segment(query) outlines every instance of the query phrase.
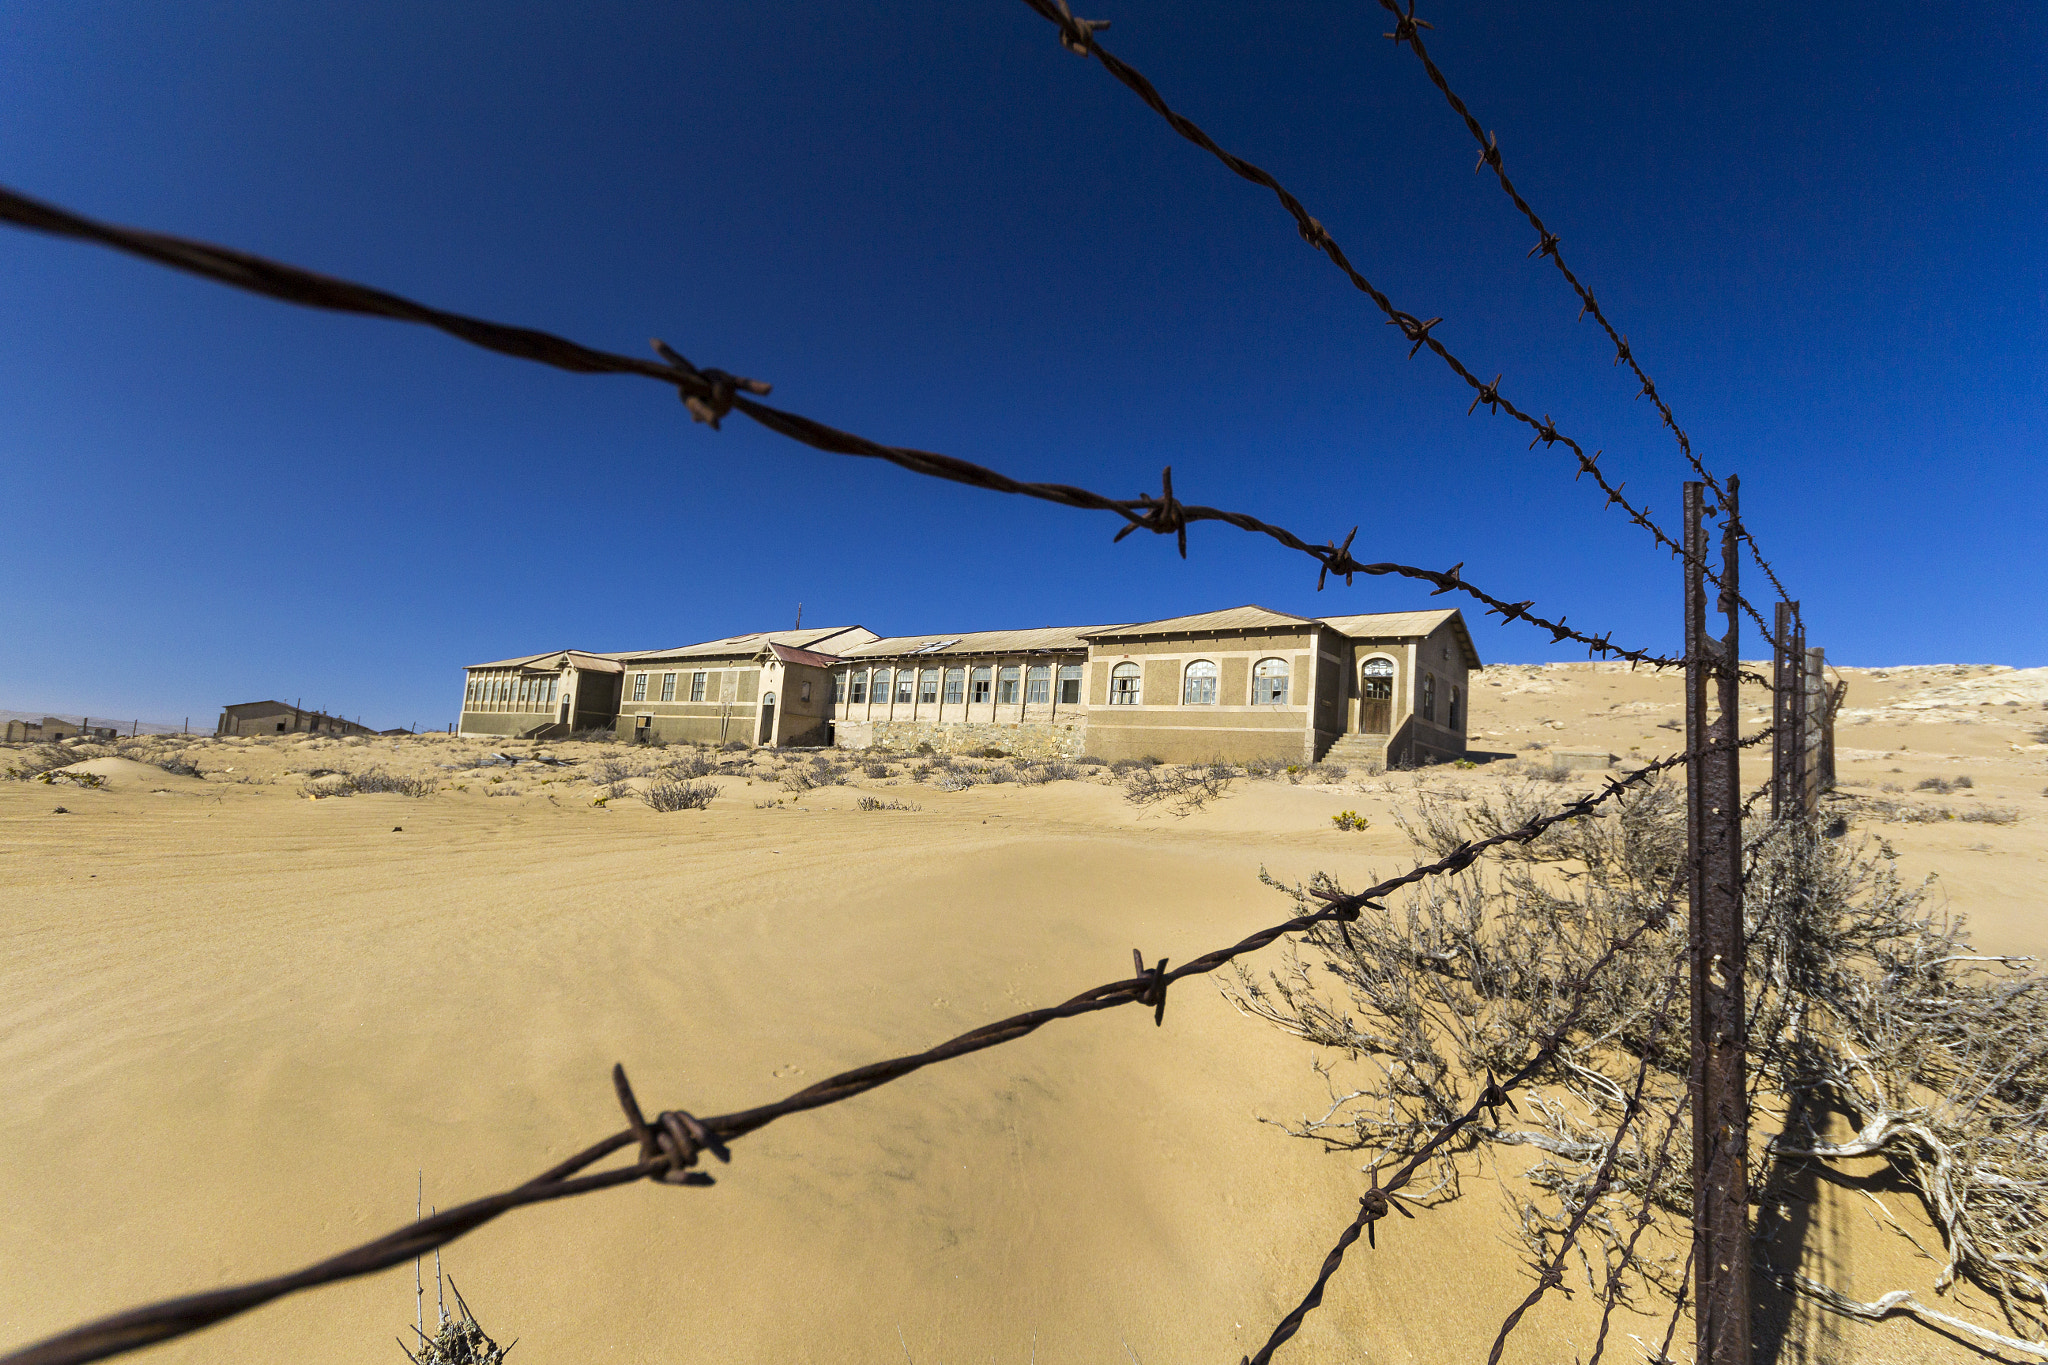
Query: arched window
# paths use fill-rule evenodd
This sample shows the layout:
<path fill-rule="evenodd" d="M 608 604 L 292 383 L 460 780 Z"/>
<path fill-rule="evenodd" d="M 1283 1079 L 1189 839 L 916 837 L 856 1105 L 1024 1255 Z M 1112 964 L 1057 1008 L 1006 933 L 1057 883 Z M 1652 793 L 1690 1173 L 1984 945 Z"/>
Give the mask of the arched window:
<path fill-rule="evenodd" d="M 971 682 L 970 701 L 974 704 L 983 704 L 991 701 L 992 671 L 991 667 L 974 667 L 971 672 Z"/>
<path fill-rule="evenodd" d="M 938 700 L 939 671 L 935 669 L 927 669 L 920 672 L 918 700 L 922 704 L 936 704 Z"/>
<path fill-rule="evenodd" d="M 906 705 L 912 702 L 915 677 L 913 670 L 903 669 L 897 671 L 896 703 Z"/>
<path fill-rule="evenodd" d="M 946 670 L 945 679 L 944 702 L 949 705 L 960 704 L 964 698 L 964 685 L 965 671 L 959 667 Z"/>
<path fill-rule="evenodd" d="M 1004 666 L 999 669 L 996 701 L 1001 704 L 1014 704 L 1018 702 L 1021 670 L 1018 666 Z"/>
<path fill-rule="evenodd" d="M 877 704 L 886 705 L 889 701 L 892 675 L 890 669 L 876 669 L 873 674 L 872 700 Z"/>
<path fill-rule="evenodd" d="M 1027 704 L 1050 704 L 1051 665 L 1030 665 L 1027 670 L 1025 699 Z"/>
<path fill-rule="evenodd" d="M 1436 722 L 1436 681 L 1433 674 L 1425 674 L 1421 692 L 1421 710 L 1424 719 L 1432 723 Z"/>
<path fill-rule="evenodd" d="M 1217 702 L 1217 666 L 1211 661 L 1196 661 L 1188 665 L 1184 674 L 1183 705 L 1211 705 Z"/>
<path fill-rule="evenodd" d="M 1461 690 L 1454 684 L 1450 689 L 1449 696 L 1449 706 L 1447 718 L 1447 724 L 1453 731 L 1462 730 L 1461 701 Z"/>
<path fill-rule="evenodd" d="M 1391 700 L 1393 693 L 1394 665 L 1392 661 L 1384 658 L 1374 658 L 1366 661 L 1361 670 L 1361 696 L 1368 700 Z"/>
<path fill-rule="evenodd" d="M 1258 662 L 1253 669 L 1252 701 L 1254 705 L 1287 704 L 1289 692 L 1289 664 L 1280 658 L 1268 658 Z"/>
<path fill-rule="evenodd" d="M 1109 701 L 1111 705 L 1138 705 L 1140 693 L 1140 671 L 1137 664 L 1125 662 L 1114 665 L 1111 676 L 1111 689 Z"/>
<path fill-rule="evenodd" d="M 832 698 L 835 703 L 844 703 L 847 698 L 848 675 L 845 671 L 833 674 L 833 693 Z"/>

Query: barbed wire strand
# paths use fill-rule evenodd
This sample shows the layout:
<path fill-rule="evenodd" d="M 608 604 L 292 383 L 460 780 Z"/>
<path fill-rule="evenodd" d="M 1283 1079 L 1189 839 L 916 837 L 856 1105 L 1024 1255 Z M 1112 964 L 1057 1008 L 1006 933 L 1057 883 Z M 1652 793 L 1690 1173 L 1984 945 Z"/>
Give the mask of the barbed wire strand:
<path fill-rule="evenodd" d="M 1583 284 L 1562 256 L 1560 236 L 1552 232 L 1508 176 L 1496 133 L 1485 130 L 1428 52 L 1420 32 L 1435 25 L 1416 16 L 1413 0 L 1404 12 L 1396 0 L 1378 0 L 1382 7 L 1395 17 L 1395 31 L 1384 35 L 1398 46 L 1407 45 L 1482 150 L 1475 171 L 1491 167 L 1503 191 L 1538 233 L 1538 242 L 1528 255 L 1548 257 L 1582 303 L 1580 317 L 1591 316 L 1606 334 L 1616 351 L 1616 364 L 1627 364 L 1641 386 L 1638 396 L 1650 398 L 1686 460 L 1719 500 L 1727 496 L 1719 480 L 1694 452 L 1688 436 L 1638 360 L 1629 341 L 1606 316 L 1589 287 Z M 1771 582 L 1780 599 L 1790 601 L 1788 593 L 1746 527 L 1737 532 L 1749 548 L 1752 559 Z"/>
<path fill-rule="evenodd" d="M 449 1209 L 287 1275 L 146 1305 L 74 1328 L 0 1357 L 0 1365 L 80 1365 L 183 1336 L 290 1294 L 381 1270 L 453 1241 L 510 1210 L 651 1178 L 664 1183 L 696 1186 L 713 1183 L 710 1176 L 692 1169 L 702 1151 L 728 1162 L 727 1143 L 789 1115 L 841 1102 L 933 1064 L 1023 1038 L 1047 1023 L 1133 1003 L 1151 1006 L 1161 1021 L 1168 987 L 1182 978 L 1208 973 L 1283 936 L 1327 922 L 1355 923 L 1361 909 L 1404 887 L 1465 869 L 1494 847 L 1532 841 L 1558 822 L 1589 817 L 1604 803 L 1688 760 L 1683 751 L 1664 757 L 1509 831 L 1462 844 L 1438 859 L 1354 894 L 1312 889 L 1325 908 L 1292 918 L 1167 971 L 1165 962 L 1141 971 L 1139 976 L 1094 987 L 1057 1006 L 1026 1012 L 974 1029 L 926 1050 L 842 1072 L 768 1105 L 700 1119 L 682 1110 L 665 1111 L 650 1122 L 643 1115 L 622 1068 L 614 1068 L 613 1081 L 629 1125 L 517 1187 Z M 630 1166 L 580 1177 L 577 1172 L 638 1141 L 639 1160 Z"/>
<path fill-rule="evenodd" d="M 543 331 L 451 313 L 395 294 L 214 244 L 98 221 L 0 186 L 0 222 L 106 246 L 191 274 L 286 302 L 332 311 L 379 317 L 431 327 L 480 348 L 576 373 L 636 375 L 674 386 L 694 418 L 715 428 L 733 410 L 782 436 L 823 452 L 882 460 L 917 474 L 1080 509 L 1108 512 L 1125 520 L 1116 540 L 1138 530 L 1175 535 L 1184 558 L 1188 524 L 1213 521 L 1264 536 L 1319 563 L 1318 590 L 1330 575 L 1395 576 L 1432 584 L 1432 596 L 1455 592 L 1476 599 L 1506 622 L 1522 620 L 1551 633 L 1553 643 L 1569 640 L 1585 645 L 1591 654 L 1661 668 L 1681 666 L 1682 659 L 1614 645 L 1611 633 L 1590 634 L 1533 613 L 1534 600 L 1507 601 L 1462 579 L 1463 562 L 1441 571 L 1390 562 L 1362 563 L 1350 554 L 1357 526 L 1342 541 L 1319 544 L 1248 514 L 1181 502 L 1173 491 L 1171 466 L 1162 473 L 1162 493 L 1120 500 L 1068 484 L 1028 482 L 953 456 L 877 442 L 750 398 L 770 392 L 771 385 L 713 368 L 699 369 L 658 339 L 654 345 L 666 364 L 601 350 Z"/>
<path fill-rule="evenodd" d="M 1616 505 L 1674 555 L 1686 560 L 1686 550 L 1650 518 L 1648 506 L 1639 508 L 1624 494 L 1625 485 L 1611 483 L 1599 465 L 1600 450 L 1589 455 L 1577 440 L 1559 431 L 1549 414 L 1540 420 L 1500 394 L 1501 375 L 1485 383 L 1432 333 L 1442 317 L 1423 321 L 1403 310 L 1353 266 L 1339 244 L 1291 191 L 1265 169 L 1223 148 L 1197 124 L 1173 108 L 1144 75 L 1107 50 L 1094 36 L 1109 22 L 1075 18 L 1064 0 L 1023 0 L 1026 5 L 1058 28 L 1062 45 L 1078 55 L 1091 56 L 1188 141 L 1205 150 L 1240 178 L 1269 190 L 1294 220 L 1299 234 L 1367 295 L 1411 344 L 1411 358 L 1425 346 L 1476 393 L 1471 411 L 1483 403 L 1494 411 L 1503 411 L 1535 432 L 1530 446 L 1562 444 L 1575 455 L 1579 467 L 1574 479 L 1590 473 L 1607 497 L 1607 505 Z M 1753 604 L 1737 597 L 1744 608 L 1769 635 L 1763 616 Z M 1722 579 L 1703 561 L 1700 570 L 1718 587 Z"/>

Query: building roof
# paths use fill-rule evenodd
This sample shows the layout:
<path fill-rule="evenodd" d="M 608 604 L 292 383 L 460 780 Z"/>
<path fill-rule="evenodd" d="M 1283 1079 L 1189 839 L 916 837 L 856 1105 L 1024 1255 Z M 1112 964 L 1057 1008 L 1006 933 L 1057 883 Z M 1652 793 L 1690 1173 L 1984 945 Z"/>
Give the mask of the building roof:
<path fill-rule="evenodd" d="M 874 639 L 874 633 L 861 626 L 853 626 L 757 632 L 667 649 L 636 651 L 614 657 L 638 663 L 664 659 L 700 657 L 746 657 L 760 654 L 773 644 L 826 653 L 826 646 L 839 646 Z"/>
<path fill-rule="evenodd" d="M 530 667 L 552 669 L 558 666 L 557 661 L 565 659 L 572 665 L 584 671 L 613 673 L 622 671 L 620 660 L 629 656 L 622 654 L 601 654 L 573 649 L 561 649 L 503 660 L 467 665 L 468 669 L 510 669 Z"/>
<path fill-rule="evenodd" d="M 770 653 L 780 662 L 800 664 L 823 668 L 828 668 L 842 661 L 837 656 L 824 654 L 771 641 L 768 646 Z"/>
<path fill-rule="evenodd" d="M 914 656 L 930 657 L 1086 651 L 1089 633 L 1115 627 L 1049 627 L 1009 630 L 934 634 L 879 638 L 834 652 L 847 659 L 876 659 Z"/>
<path fill-rule="evenodd" d="M 1310 619 L 1253 605 L 1245 605 L 1229 609 L 1120 626 L 1087 628 L 1086 637 L 1132 637 L 1186 635 L 1206 632 L 1308 627 L 1315 623 Z"/>
<path fill-rule="evenodd" d="M 1470 669 L 1479 669 L 1482 665 L 1461 613 L 1456 609 L 1368 614 L 1320 618 L 1322 623 L 1353 639 L 1412 638 L 1426 637 L 1447 622 L 1452 623 Z"/>

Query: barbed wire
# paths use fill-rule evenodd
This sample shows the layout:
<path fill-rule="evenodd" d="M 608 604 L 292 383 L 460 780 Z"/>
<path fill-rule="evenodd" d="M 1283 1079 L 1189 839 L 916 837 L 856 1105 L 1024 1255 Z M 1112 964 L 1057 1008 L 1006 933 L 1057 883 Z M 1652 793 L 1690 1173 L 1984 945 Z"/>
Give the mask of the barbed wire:
<path fill-rule="evenodd" d="M 1213 521 L 1266 537 L 1319 563 L 1318 590 L 1330 575 L 1394 576 L 1433 584 L 1432 597 L 1453 591 L 1474 598 L 1507 622 L 1522 620 L 1551 633 L 1553 643 L 1572 640 L 1599 656 L 1662 668 L 1681 666 L 1682 659 L 1614 645 L 1611 632 L 1593 635 L 1533 613 L 1534 600 L 1507 601 L 1462 579 L 1463 562 L 1441 571 L 1391 562 L 1361 563 L 1350 553 L 1357 526 L 1342 541 L 1319 544 L 1248 514 L 1181 502 L 1174 493 L 1170 465 L 1162 474 L 1162 493 L 1120 500 L 1068 484 L 1024 481 L 954 456 L 884 444 L 749 398 L 770 392 L 770 384 L 712 368 L 699 369 L 658 338 L 653 344 L 665 364 L 601 350 L 549 333 L 448 312 L 384 291 L 218 245 L 101 222 L 0 186 L 0 222 L 110 247 L 200 277 L 301 306 L 408 322 L 431 327 L 481 348 L 576 373 L 633 375 L 673 385 L 695 420 L 716 428 L 734 410 L 782 436 L 823 452 L 882 460 L 920 475 L 1123 518 L 1117 541 L 1136 530 L 1175 535 L 1184 558 L 1188 525 Z"/>
<path fill-rule="evenodd" d="M 1619 505 L 1631 519 L 1681 560 L 1687 557 L 1683 547 L 1650 518 L 1648 506 L 1639 508 L 1624 494 L 1625 484 L 1611 483 L 1598 463 L 1601 450 L 1589 455 L 1579 441 L 1559 431 L 1548 413 L 1540 420 L 1500 394 L 1501 375 L 1485 383 L 1432 332 L 1443 318 L 1424 321 L 1399 307 L 1351 263 L 1340 245 L 1292 192 L 1267 170 L 1223 148 L 1195 122 L 1172 107 L 1144 75 L 1106 49 L 1094 35 L 1109 22 L 1075 18 L 1065 0 L 1023 0 L 1026 5 L 1058 28 L 1062 45 L 1075 54 L 1093 58 L 1188 141 L 1206 151 L 1240 178 L 1269 190 L 1291 216 L 1301 237 L 1337 267 L 1360 292 L 1364 292 L 1411 344 L 1411 358 L 1425 346 L 1476 393 L 1470 412 L 1483 403 L 1495 412 L 1503 411 L 1536 433 L 1529 446 L 1563 444 L 1578 460 L 1574 480 L 1591 473 L 1610 505 Z M 1769 628 L 1758 608 L 1738 596 L 1738 601 L 1768 635 Z M 1721 578 L 1706 564 L 1700 565 L 1709 581 L 1720 587 Z"/>
<path fill-rule="evenodd" d="M 1162 1022 L 1168 987 L 1183 978 L 1207 973 L 1290 934 L 1327 922 L 1354 923 L 1362 910 L 1401 888 L 1468 868 L 1488 851 L 1509 843 L 1529 843 L 1557 823 L 1591 816 L 1600 806 L 1688 759 L 1683 751 L 1664 757 L 1509 831 L 1459 845 L 1438 859 L 1354 894 L 1312 888 L 1325 908 L 1278 923 L 1168 971 L 1166 958 L 1149 969 L 1134 948 L 1138 976 L 1093 987 L 1056 1006 L 1030 1011 L 976 1028 L 926 1050 L 842 1072 L 768 1105 L 700 1119 L 684 1110 L 670 1110 L 646 1120 L 622 1067 L 613 1068 L 614 1086 L 628 1125 L 519 1186 L 443 1211 L 287 1275 L 146 1305 L 76 1327 L 0 1357 L 0 1365 L 79 1365 L 171 1340 L 297 1292 L 375 1272 L 448 1244 L 510 1210 L 647 1179 L 690 1187 L 713 1183 L 710 1176 L 693 1168 L 702 1152 L 729 1162 L 727 1144 L 783 1117 L 847 1100 L 927 1066 L 1022 1038 L 1050 1022 L 1134 1003 L 1154 1008 L 1155 1025 Z M 591 1175 L 576 1174 L 602 1158 L 638 1143 L 636 1164 Z"/>
<path fill-rule="evenodd" d="M 1487 131 L 1454 90 L 1424 44 L 1420 31 L 1435 26 L 1416 16 L 1414 0 L 1403 10 L 1396 0 L 1378 0 L 1382 7 L 1395 17 L 1395 31 L 1383 35 L 1398 46 L 1407 45 L 1421 63 L 1429 80 L 1437 87 L 1479 146 L 1481 154 L 1474 171 L 1491 167 L 1502 189 L 1538 233 L 1538 242 L 1528 255 L 1548 257 L 1582 303 L 1580 317 L 1591 316 L 1607 335 L 1616 352 L 1615 364 L 1627 364 L 1641 386 L 1638 396 L 1650 398 L 1686 460 L 1719 500 L 1727 496 L 1719 480 L 1693 451 L 1689 438 L 1653 381 L 1640 364 L 1629 341 L 1607 318 L 1589 287 L 1582 283 L 1563 258 L 1560 236 L 1552 232 L 1508 176 L 1496 133 Z M 1792 600 L 1746 527 L 1737 533 L 1748 546 L 1753 560 L 1766 575 L 1782 600 Z"/>

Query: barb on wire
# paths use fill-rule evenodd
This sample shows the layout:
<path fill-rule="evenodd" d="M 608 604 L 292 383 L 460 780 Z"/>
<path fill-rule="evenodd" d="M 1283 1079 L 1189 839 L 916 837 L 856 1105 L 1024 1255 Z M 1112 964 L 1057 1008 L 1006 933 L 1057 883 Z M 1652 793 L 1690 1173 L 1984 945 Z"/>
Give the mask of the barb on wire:
<path fill-rule="evenodd" d="M 1433 85 L 1440 91 L 1481 149 L 1474 171 L 1491 168 L 1504 192 L 1539 235 L 1528 256 L 1549 258 L 1581 302 L 1580 318 L 1590 315 L 1606 334 L 1615 350 L 1615 365 L 1627 364 L 1640 386 L 1638 397 L 1649 397 L 1686 461 L 1719 499 L 1726 495 L 1721 484 L 1693 450 L 1688 436 L 1634 354 L 1629 341 L 1604 314 L 1589 287 L 1583 284 L 1566 262 L 1560 249 L 1561 238 L 1549 228 L 1507 174 L 1496 134 L 1485 129 L 1452 87 L 1425 45 L 1418 30 L 1434 26 L 1414 15 L 1414 0 L 1403 10 L 1396 0 L 1378 0 L 1395 18 L 1397 32 L 1384 35 L 1413 52 Z M 1747 530 L 1740 532 L 1753 559 L 1784 601 L 1790 597 Z"/>
<path fill-rule="evenodd" d="M 1688 759 L 1683 752 L 1668 756 L 1515 829 L 1462 845 L 1441 858 L 1354 894 L 1317 890 L 1325 908 L 1289 919 L 1167 971 L 1165 959 L 1149 970 L 1138 955 L 1139 976 L 1094 987 L 1056 1006 L 1034 1010 L 970 1030 L 932 1048 L 842 1072 L 768 1105 L 701 1119 L 680 1110 L 666 1111 L 648 1122 L 620 1066 L 611 1077 L 628 1126 L 518 1186 L 415 1221 L 385 1236 L 286 1275 L 139 1307 L 74 1328 L 0 1357 L 0 1365 L 79 1365 L 173 1339 L 296 1292 L 375 1272 L 451 1242 L 512 1209 L 647 1179 L 693 1187 L 712 1183 L 706 1174 L 688 1170 L 702 1150 L 729 1161 L 726 1144 L 788 1115 L 842 1102 L 935 1063 L 1023 1038 L 1049 1022 L 1134 1003 L 1153 1005 L 1159 1023 L 1168 986 L 1185 977 L 1207 974 L 1240 956 L 1263 949 L 1283 936 L 1329 922 L 1354 923 L 1363 907 L 1396 889 L 1467 868 L 1493 847 L 1532 841 L 1558 822 L 1582 818 L 1613 797 Z M 638 1145 L 633 1165 L 589 1175 L 576 1174 L 616 1151 Z M 1452 1135 L 1447 1133 L 1421 1151 L 1418 1161 Z M 1389 1194 L 1406 1182 L 1404 1178 L 1388 1184 Z M 1474 1107 L 1486 1108 L 1491 1088 Z"/>
<path fill-rule="evenodd" d="M 1638 507 L 1610 482 L 1577 441 L 1559 432 L 1547 416 L 1541 422 L 1499 393 L 1500 376 L 1485 384 L 1430 331 L 1442 318 L 1424 323 L 1399 307 L 1351 263 L 1342 248 L 1302 202 L 1267 170 L 1223 148 L 1197 124 L 1173 108 L 1145 76 L 1113 54 L 1093 38 L 1093 29 L 1077 37 L 1076 26 L 1099 23 L 1075 20 L 1063 0 L 1024 0 L 1034 11 L 1060 29 L 1062 44 L 1078 55 L 1092 57 L 1186 139 L 1212 155 L 1240 178 L 1269 190 L 1292 217 L 1302 238 L 1332 262 L 1413 343 L 1411 357 L 1425 346 L 1476 393 L 1474 409 L 1480 401 L 1537 431 L 1536 441 L 1567 446 L 1580 461 L 1582 473 L 1591 472 L 1613 505 L 1618 503 L 1630 518 L 1673 554 L 1685 559 L 1685 549 L 1653 520 L 1647 506 Z M 1413 31 L 1428 24 L 1397 12 L 1397 42 L 1419 42 Z M 1721 583 L 1710 566 L 1702 566 L 1711 581 Z"/>
<path fill-rule="evenodd" d="M 1025 482 L 961 458 L 873 441 L 755 400 L 771 390 L 766 382 L 694 366 L 664 341 L 653 341 L 665 364 L 590 348 L 550 333 L 450 313 L 389 293 L 221 246 L 99 222 L 0 187 L 0 222 L 108 246 L 178 270 L 303 306 L 386 318 L 428 326 L 488 350 L 578 373 L 631 374 L 673 385 L 695 420 L 716 427 L 732 410 L 795 442 L 829 453 L 883 460 L 913 473 L 1080 509 L 1109 512 L 1124 519 L 1117 541 L 1136 530 L 1175 535 L 1184 558 L 1188 524 L 1215 521 L 1266 537 L 1319 562 L 1318 588 L 1330 574 L 1404 577 L 1468 595 L 1509 620 L 1521 618 L 1549 630 L 1557 624 L 1526 611 L 1532 603 L 1508 604 L 1455 576 L 1397 563 L 1361 563 L 1350 554 L 1350 542 L 1318 544 L 1247 514 L 1179 502 L 1173 491 L 1170 466 L 1162 476 L 1162 493 L 1122 501 L 1066 484 Z M 1555 637 L 1583 644 L 1599 656 L 1663 667 L 1678 666 L 1680 660 L 1612 645 L 1609 638 L 1569 630 Z"/>

